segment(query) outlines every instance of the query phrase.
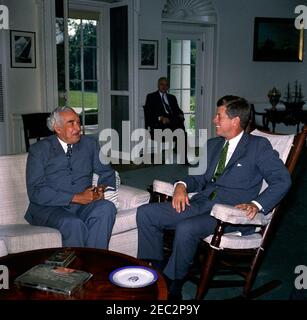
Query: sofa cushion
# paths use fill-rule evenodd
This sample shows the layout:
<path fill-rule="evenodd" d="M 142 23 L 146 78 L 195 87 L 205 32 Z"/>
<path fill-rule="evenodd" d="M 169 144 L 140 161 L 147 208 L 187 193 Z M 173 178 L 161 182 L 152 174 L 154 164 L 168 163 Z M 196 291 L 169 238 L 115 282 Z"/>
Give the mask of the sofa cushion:
<path fill-rule="evenodd" d="M 129 186 L 125 185 L 120 185 L 118 189 L 119 199 L 119 210 L 123 210 L 131 208 L 136 208 L 144 204 L 148 203 L 150 199 L 150 195 L 149 192 Z"/>
<path fill-rule="evenodd" d="M 221 238 L 221 242 L 219 247 L 222 249 L 224 248 L 231 249 L 253 249 L 258 248 L 261 244 L 263 239 L 261 235 L 262 234 L 256 233 L 248 235 L 241 235 L 240 232 L 234 232 L 232 233 L 228 233 L 224 234 Z M 204 239 L 203 240 L 210 244 L 213 236 L 212 234 Z"/>
<path fill-rule="evenodd" d="M 62 247 L 62 243 L 61 234 L 57 230 L 52 228 L 35 226 L 20 224 L 9 224 L 11 225 L 1 226 L 0 224 L 0 239 L 4 240 L 8 253 L 16 253 L 25 251 L 38 249 L 58 247 Z"/>
<path fill-rule="evenodd" d="M 25 224 L 27 223 L 24 218 L 24 215 L 27 209 L 29 202 L 27 194 L 26 184 L 25 177 L 25 171 L 27 158 L 27 154 L 20 154 L 22 155 L 4 156 L 0 156 L 0 201 L 1 205 L 0 216 L 0 225 L 9 224 Z"/>
<path fill-rule="evenodd" d="M 116 215 L 116 219 L 113 227 L 112 234 L 113 235 L 125 232 L 137 228 L 136 219 L 136 208 L 132 208 L 132 209 L 119 210 Z"/>
<path fill-rule="evenodd" d="M 3 239 L 0 239 L 0 257 L 5 256 L 8 254 L 5 242 Z"/>

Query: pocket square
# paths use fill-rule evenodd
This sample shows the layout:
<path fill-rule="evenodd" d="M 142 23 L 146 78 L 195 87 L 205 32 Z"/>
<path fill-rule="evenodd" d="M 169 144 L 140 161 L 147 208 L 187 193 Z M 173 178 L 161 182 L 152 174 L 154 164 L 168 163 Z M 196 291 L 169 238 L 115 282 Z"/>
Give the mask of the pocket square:
<path fill-rule="evenodd" d="M 238 167 L 242 167 L 242 164 L 238 163 L 237 166 Z"/>

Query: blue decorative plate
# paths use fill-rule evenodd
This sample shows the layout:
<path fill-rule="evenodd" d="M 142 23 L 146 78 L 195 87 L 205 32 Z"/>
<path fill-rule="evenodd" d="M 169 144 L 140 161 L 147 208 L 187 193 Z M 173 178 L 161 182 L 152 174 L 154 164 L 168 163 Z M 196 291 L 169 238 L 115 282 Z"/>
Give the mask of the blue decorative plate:
<path fill-rule="evenodd" d="M 109 278 L 112 283 L 121 287 L 130 288 L 139 288 L 148 286 L 155 282 L 158 278 L 157 272 L 152 269 L 142 266 L 128 266 L 126 267 L 122 267 L 115 270 L 110 273 Z"/>

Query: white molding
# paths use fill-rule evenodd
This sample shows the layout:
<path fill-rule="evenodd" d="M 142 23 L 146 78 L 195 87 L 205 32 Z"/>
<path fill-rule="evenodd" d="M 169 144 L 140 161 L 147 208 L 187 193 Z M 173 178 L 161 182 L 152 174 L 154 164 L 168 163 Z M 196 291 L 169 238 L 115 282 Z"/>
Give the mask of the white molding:
<path fill-rule="evenodd" d="M 45 92 L 44 98 L 45 98 L 45 106 L 46 111 L 52 111 L 54 107 L 58 105 L 58 96 L 57 73 L 57 66 L 56 45 L 55 22 L 55 8 L 53 0 L 44 0 L 43 5 L 43 21 L 44 19 L 43 27 L 44 25 L 43 34 L 43 46 L 42 65 L 45 65 L 44 70 Z"/>
<path fill-rule="evenodd" d="M 162 19 L 169 20 L 175 20 L 179 22 L 183 22 L 187 21 L 191 22 L 212 23 L 216 23 L 217 19 L 216 11 L 212 3 L 212 1 L 208 0 L 167 0 L 162 11 Z"/>

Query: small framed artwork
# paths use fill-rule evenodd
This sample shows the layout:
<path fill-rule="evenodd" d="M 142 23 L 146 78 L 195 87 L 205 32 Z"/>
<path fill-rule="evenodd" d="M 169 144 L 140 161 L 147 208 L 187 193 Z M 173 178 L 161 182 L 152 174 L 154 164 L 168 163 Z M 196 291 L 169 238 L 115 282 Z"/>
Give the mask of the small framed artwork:
<path fill-rule="evenodd" d="M 33 32 L 20 31 L 14 30 L 10 30 L 10 38 L 11 60 L 11 68 L 36 68 L 36 52 L 35 33 Z"/>
<path fill-rule="evenodd" d="M 156 40 L 146 40 L 140 39 L 139 42 L 139 68 L 142 69 L 158 69 L 158 41 Z"/>
<path fill-rule="evenodd" d="M 303 27 L 300 29 L 296 29 L 295 24 L 295 19 L 287 18 L 255 18 L 254 33 L 254 44 L 253 61 L 269 61 L 302 62 L 303 58 L 304 30 Z"/>

